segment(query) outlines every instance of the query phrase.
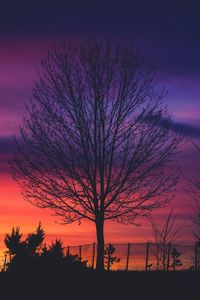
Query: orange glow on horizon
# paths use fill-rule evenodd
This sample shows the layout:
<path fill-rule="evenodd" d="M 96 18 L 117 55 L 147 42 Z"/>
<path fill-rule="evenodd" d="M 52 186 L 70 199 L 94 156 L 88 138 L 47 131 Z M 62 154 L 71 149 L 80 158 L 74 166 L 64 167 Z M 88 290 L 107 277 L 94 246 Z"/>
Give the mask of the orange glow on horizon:
<path fill-rule="evenodd" d="M 84 220 L 81 225 L 74 223 L 70 225 L 61 225 L 57 217 L 53 216 L 53 212 L 47 209 L 40 209 L 32 205 L 23 199 L 18 186 L 16 182 L 14 182 L 10 175 L 5 173 L 0 175 L 0 218 L 1 222 L 0 227 L 0 255 L 2 255 L 5 250 L 5 246 L 3 242 L 5 234 L 11 232 L 12 227 L 20 226 L 21 230 L 25 237 L 28 233 L 34 231 L 40 221 L 46 233 L 45 243 L 49 244 L 56 238 L 60 238 L 63 242 L 64 246 L 71 245 L 89 244 L 94 242 L 96 240 L 95 235 L 95 227 L 93 223 Z M 145 220 L 138 219 L 138 223 L 142 223 L 142 227 L 138 227 L 131 225 L 124 225 L 113 222 L 107 222 L 105 225 L 105 241 L 113 243 L 124 243 L 133 242 L 131 243 L 145 242 L 148 240 L 152 240 L 151 232 L 151 228 L 147 221 Z M 179 227 L 184 227 L 184 235 L 180 238 L 184 241 L 191 241 L 194 239 L 191 235 L 192 225 L 189 220 L 182 216 L 182 213 L 188 212 L 188 204 L 187 199 L 183 199 L 180 207 L 177 202 L 178 209 L 174 212 L 178 212 L 179 219 L 177 221 Z M 159 223 L 163 218 L 169 210 L 169 207 L 161 210 L 157 210 L 154 214 Z M 179 189 L 178 194 L 181 199 L 182 195 Z"/>

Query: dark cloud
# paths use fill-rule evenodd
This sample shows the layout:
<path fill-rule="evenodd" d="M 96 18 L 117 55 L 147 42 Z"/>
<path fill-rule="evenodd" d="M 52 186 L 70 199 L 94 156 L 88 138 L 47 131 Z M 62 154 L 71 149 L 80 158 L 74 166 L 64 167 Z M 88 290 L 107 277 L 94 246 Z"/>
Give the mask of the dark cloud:
<path fill-rule="evenodd" d="M 170 4 L 169 2 L 164 3 L 159 1 L 99 1 L 61 1 L 16 1 L 8 2 L 4 1 L 1 5 L 0 17 L 1 33 L 17 34 L 40 33 L 40 32 L 53 33 L 81 31 L 91 32 L 94 30 L 106 33 L 112 32 L 135 33 L 142 35 L 146 33 L 146 36 L 153 35 L 161 38 L 169 35 L 173 37 L 177 35 L 182 36 L 189 35 L 194 37 L 198 30 L 199 20 L 199 11 L 197 5 L 191 5 L 174 2 Z"/>
<path fill-rule="evenodd" d="M 171 121 L 170 130 L 171 130 L 177 133 L 181 133 L 184 137 L 194 139 L 200 139 L 200 126 L 195 125 L 182 122 Z M 0 154 L 10 154 L 14 153 L 17 149 L 16 143 L 15 142 L 14 137 L 10 136 L 5 136 L 7 137 L 0 137 Z M 154 122 L 154 124 L 165 127 L 170 125 L 167 121 L 163 120 L 161 120 L 155 116 L 152 116 L 150 120 L 147 121 L 150 122 Z"/>
<path fill-rule="evenodd" d="M 183 136 L 187 137 L 188 138 L 200 139 L 200 126 L 196 126 L 194 125 L 188 124 L 181 122 L 173 122 L 171 127 L 173 131 L 177 132 L 181 132 Z"/>
<path fill-rule="evenodd" d="M 14 137 L 10 136 L 0 136 L 0 176 L 1 174 L 5 175 L 6 174 L 11 173 L 11 171 L 10 160 L 12 156 L 17 149 L 16 144 L 14 140 Z"/>
<path fill-rule="evenodd" d="M 140 17 L 145 16 L 141 23 L 142 26 L 147 23 L 150 18 L 150 10 L 146 11 L 148 4 L 143 7 L 135 3 L 128 2 L 112 1 L 101 2 L 93 1 L 69 1 L 48 1 L 48 4 L 43 1 L 38 2 L 36 1 L 17 1 L 19 2 L 5 3 L 1 4 L 1 23 L 6 26 L 1 27 L 1 31 L 13 34 L 18 33 L 23 33 L 27 34 L 27 31 L 35 32 L 42 31 L 46 33 L 61 32 L 72 32 L 82 28 L 84 30 L 89 31 L 93 29 L 100 29 L 100 31 L 109 30 L 118 30 L 119 28 L 132 30 L 133 25 L 135 25 Z M 152 17 L 155 23 L 155 13 L 153 13 Z M 155 11 L 155 7 L 151 12 L 151 13 Z"/>
<path fill-rule="evenodd" d="M 139 48 L 153 61 L 158 69 L 172 69 L 177 72 L 188 73 L 200 73 L 200 42 L 199 35 L 200 31 L 199 4 L 190 4 L 176 1 L 172 2 L 154 1 L 70 1 L 13 1 L 8 2 L 4 1 L 1 5 L 0 14 L 0 36 L 8 38 L 17 39 L 20 37 L 33 39 L 33 36 L 64 36 L 78 34 L 82 35 L 93 34 L 103 34 L 107 36 L 126 37 L 130 40 L 134 41 Z"/>
<path fill-rule="evenodd" d="M 160 116 L 154 115 L 152 116 L 151 116 L 147 119 L 145 119 L 145 121 L 153 124 L 156 126 L 159 126 L 165 128 L 169 128 L 171 131 L 182 134 L 184 137 L 194 139 L 200 139 L 200 126 L 198 126 L 191 124 L 183 122 L 179 122 L 171 120 L 171 121 L 163 119 Z"/>
<path fill-rule="evenodd" d="M 11 167 L 9 161 L 10 163 L 10 156 L 2 157 L 1 158 L 1 153 L 0 156 L 0 175 L 3 175 L 11 173 Z"/>
<path fill-rule="evenodd" d="M 16 147 L 14 143 L 14 139 L 12 137 L 8 136 L 6 137 L 0 137 L 0 175 L 2 174 L 4 175 L 10 173 L 10 166 L 9 162 L 12 155 L 16 149 Z"/>
<path fill-rule="evenodd" d="M 0 137 L 0 155 L 5 154 L 5 155 L 13 153 L 16 149 L 16 145 L 14 139 L 15 138 L 11 136 L 7 136 L 5 137 Z"/>

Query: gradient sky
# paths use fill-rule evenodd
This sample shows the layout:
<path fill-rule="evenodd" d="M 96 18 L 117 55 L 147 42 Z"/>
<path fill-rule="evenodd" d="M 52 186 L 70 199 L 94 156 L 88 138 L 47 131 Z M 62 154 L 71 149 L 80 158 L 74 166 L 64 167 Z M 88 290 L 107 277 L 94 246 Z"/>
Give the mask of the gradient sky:
<path fill-rule="evenodd" d="M 182 228 L 182 241 L 193 241 L 193 228 L 190 220 L 191 212 L 191 200 L 184 190 L 188 184 L 184 177 L 192 178 L 198 173 L 200 158 L 192 143 L 200 144 L 200 27 L 199 8 L 178 3 L 170 5 L 168 1 L 162 5 L 152 1 L 141 2 L 133 5 L 134 1 L 112 2 L 88 2 L 80 3 L 73 0 L 73 5 L 66 1 L 45 2 L 38 4 L 34 1 L 20 1 L 21 5 L 16 3 L 9 4 L 1 4 L 0 13 L 0 246 L 2 250 L 2 242 L 4 234 L 10 231 L 12 226 L 20 225 L 23 233 L 34 230 L 40 220 L 47 234 L 48 241 L 60 236 L 66 244 L 92 243 L 95 238 L 93 224 L 85 223 L 80 226 L 75 224 L 62 226 L 55 223 L 56 219 L 52 216 L 50 211 L 45 211 L 34 207 L 22 199 L 18 186 L 12 179 L 9 170 L 8 160 L 14 151 L 13 135 L 17 133 L 25 112 L 25 105 L 30 99 L 33 82 L 36 77 L 36 68 L 49 49 L 56 43 L 70 38 L 77 39 L 87 36 L 107 37 L 119 40 L 123 43 L 131 43 L 139 53 L 151 61 L 156 71 L 156 80 L 159 87 L 164 85 L 169 92 L 165 100 L 175 124 L 181 125 L 186 142 L 177 158 L 179 164 L 183 170 L 183 174 L 179 184 L 172 204 L 166 208 L 158 211 L 154 214 L 158 222 L 162 221 L 172 205 L 177 213 L 177 226 Z M 106 240 L 111 242 L 146 241 L 151 235 L 149 224 L 144 220 L 139 220 L 143 226 L 139 227 L 128 226 L 112 223 L 106 224 Z"/>

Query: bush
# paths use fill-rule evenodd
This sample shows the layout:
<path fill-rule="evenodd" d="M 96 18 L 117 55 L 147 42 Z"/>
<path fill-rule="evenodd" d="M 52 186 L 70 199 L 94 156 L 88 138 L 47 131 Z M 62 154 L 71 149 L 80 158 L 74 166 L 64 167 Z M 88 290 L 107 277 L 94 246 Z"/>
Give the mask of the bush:
<path fill-rule="evenodd" d="M 47 248 L 46 244 L 42 245 L 45 235 L 44 231 L 42 228 L 40 223 L 37 228 L 35 233 L 30 233 L 25 241 L 21 241 L 22 235 L 20 231 L 19 227 L 13 228 L 11 234 L 6 234 L 4 242 L 8 249 L 6 252 L 10 257 L 10 261 L 7 265 L 6 272 L 48 272 L 52 271 L 65 272 L 70 272 L 86 270 L 87 268 L 85 261 L 81 262 L 77 256 L 68 254 L 64 256 L 64 250 L 62 241 L 57 239 L 49 246 Z"/>

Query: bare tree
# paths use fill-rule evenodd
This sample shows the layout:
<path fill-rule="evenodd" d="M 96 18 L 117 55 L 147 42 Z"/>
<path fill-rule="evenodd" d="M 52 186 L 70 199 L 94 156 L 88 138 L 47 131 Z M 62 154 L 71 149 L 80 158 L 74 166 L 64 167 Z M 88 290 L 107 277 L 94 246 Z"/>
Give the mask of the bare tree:
<path fill-rule="evenodd" d="M 176 249 L 174 248 L 171 252 L 171 247 L 174 242 L 180 237 L 180 228 L 176 229 L 174 228 L 176 217 L 177 216 L 173 214 L 173 208 L 172 208 L 167 216 L 167 217 L 162 227 L 158 225 L 152 216 L 148 216 L 148 220 L 149 220 L 152 227 L 152 232 L 154 240 L 156 247 L 155 251 L 153 253 L 156 259 L 157 269 L 158 270 L 168 270 L 169 268 L 169 260 L 172 253 L 175 257 L 176 252 L 178 253 Z M 174 256 L 173 259 L 175 259 Z"/>
<path fill-rule="evenodd" d="M 195 256 L 192 256 L 192 260 L 194 263 L 194 267 L 196 270 L 200 270 L 200 177 L 198 176 L 194 178 L 190 180 L 189 179 L 190 188 L 186 192 L 189 194 L 193 201 L 192 205 L 193 211 L 193 215 L 191 219 L 195 227 L 194 235 L 195 241 L 196 239 L 195 246 Z M 200 152 L 200 147 L 196 145 L 195 144 L 196 149 Z"/>
<path fill-rule="evenodd" d="M 165 92 L 156 92 L 154 81 L 154 73 L 143 60 L 135 56 L 132 50 L 94 39 L 77 44 L 58 46 L 46 56 L 43 62 L 33 89 L 33 98 L 27 112 L 23 127 L 19 130 L 21 141 L 17 142 L 18 152 L 13 159 L 14 178 L 18 181 L 25 199 L 40 208 L 50 208 L 68 224 L 85 219 L 95 222 L 98 246 L 97 253 L 97 269 L 104 269 L 104 221 L 113 220 L 128 224 L 134 224 L 136 217 L 147 214 L 154 209 L 161 207 L 171 199 L 170 193 L 175 187 L 178 176 L 178 171 L 173 165 L 173 157 L 180 142 L 180 136 L 170 131 L 171 121 L 167 109 L 162 102 Z"/>
<path fill-rule="evenodd" d="M 198 177 L 191 179 L 193 180 L 189 180 L 190 186 L 190 187 L 189 191 L 187 191 L 192 198 L 193 201 L 192 206 L 194 214 L 193 213 L 192 221 L 194 225 L 195 225 L 197 230 L 195 234 L 196 238 L 199 238 L 200 240 L 200 177 L 196 176 Z M 195 146 L 200 153 L 200 148 L 196 145 Z"/>
<path fill-rule="evenodd" d="M 196 263 L 198 266 L 198 271 L 200 268 L 200 183 L 199 179 L 194 179 L 192 182 L 190 192 L 191 197 L 192 195 L 193 201 L 192 207 L 194 213 L 191 219 L 193 223 L 195 226 L 194 234 L 195 244 L 196 257 L 193 258 Z"/>

